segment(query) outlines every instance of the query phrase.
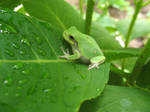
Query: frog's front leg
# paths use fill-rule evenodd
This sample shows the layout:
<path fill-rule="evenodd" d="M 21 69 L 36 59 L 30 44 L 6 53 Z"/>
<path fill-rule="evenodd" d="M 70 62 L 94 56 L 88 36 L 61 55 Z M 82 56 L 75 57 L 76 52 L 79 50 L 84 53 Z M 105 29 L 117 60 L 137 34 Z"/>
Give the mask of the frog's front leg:
<path fill-rule="evenodd" d="M 103 63 L 105 61 L 105 57 L 103 56 L 97 56 L 90 59 L 91 64 L 89 66 L 88 70 L 92 69 L 93 68 L 99 68 L 99 65 Z"/>
<path fill-rule="evenodd" d="M 71 56 L 69 53 L 69 50 L 66 51 L 68 52 L 64 51 L 63 47 L 62 50 L 64 54 L 63 56 L 60 56 L 58 57 L 63 58 L 69 60 L 75 60 L 80 58 L 80 52 L 78 50 L 74 50 L 74 52 Z"/>

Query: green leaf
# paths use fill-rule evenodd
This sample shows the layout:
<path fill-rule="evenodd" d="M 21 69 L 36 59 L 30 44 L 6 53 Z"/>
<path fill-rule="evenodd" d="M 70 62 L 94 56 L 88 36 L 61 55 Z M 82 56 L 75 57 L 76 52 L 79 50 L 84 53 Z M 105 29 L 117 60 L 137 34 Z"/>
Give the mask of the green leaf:
<path fill-rule="evenodd" d="M 149 81 L 150 77 L 150 74 L 149 76 L 150 72 L 150 60 L 142 69 L 141 73 L 138 78 L 137 80 L 137 84 L 142 87 L 150 89 L 150 79 Z"/>
<path fill-rule="evenodd" d="M 46 21 L 50 23 L 56 27 L 62 30 L 63 31 L 68 28 L 72 26 L 76 26 L 81 32 L 84 32 L 84 21 L 83 19 L 77 11 L 70 5 L 64 1 L 62 0 L 22 0 L 24 1 L 23 3 L 26 10 L 29 14 L 38 18 L 42 20 Z M 99 46 L 103 49 L 114 49 L 121 48 L 120 44 L 114 39 L 116 38 L 112 38 L 107 31 L 107 30 L 102 27 L 98 25 L 97 27 L 95 24 L 92 30 L 92 34 L 91 34 L 96 41 L 98 42 Z"/>
<path fill-rule="evenodd" d="M 101 48 L 102 49 L 118 49 L 122 48 L 119 43 L 119 42 L 116 41 L 118 40 L 114 40 L 116 39 L 112 37 L 107 30 L 102 27 L 99 26 L 101 25 L 94 23 L 92 27 L 91 32 L 92 37 L 96 40 L 98 44 Z"/>
<path fill-rule="evenodd" d="M 140 52 L 141 54 L 141 49 L 135 48 L 121 48 L 123 49 L 109 50 L 103 50 L 103 52 L 106 58 L 106 61 L 112 61 L 122 59 L 124 58 L 135 57 L 139 56 Z"/>
<path fill-rule="evenodd" d="M 12 30 L 5 32 L 3 29 L 0 34 L 0 97 L 0 112 L 63 112 L 77 112 L 82 102 L 89 99 L 94 98 L 101 94 L 106 83 L 107 83 L 109 74 L 109 63 L 105 63 L 100 66 L 100 69 L 95 69 L 88 71 L 88 66 L 84 64 L 81 64 L 64 60 L 58 58 L 58 56 L 63 55 L 62 51 L 60 49 L 61 45 L 63 47 L 62 34 L 58 29 L 53 28 L 48 23 L 39 21 L 34 18 L 29 17 L 16 13 L 9 11 L 0 10 L 0 24 L 7 24 Z"/>
<path fill-rule="evenodd" d="M 79 112 L 149 112 L 150 110 L 149 106 L 150 104 L 150 93 L 139 89 L 131 88 L 127 87 L 111 86 L 106 86 L 106 90 L 105 88 L 103 95 L 94 100 L 87 102 L 85 102 L 81 108 L 81 111 Z"/>
<path fill-rule="evenodd" d="M 0 7 L 8 8 L 13 9 L 14 8 L 21 3 L 21 0 L 1 0 L 0 3 Z"/>
<path fill-rule="evenodd" d="M 101 16 L 95 21 L 97 22 L 102 26 L 108 28 L 116 28 L 116 21 L 112 18 L 109 16 Z"/>
<path fill-rule="evenodd" d="M 25 8 L 29 13 L 30 14 L 42 20 L 48 21 L 49 22 L 53 25 L 63 30 L 64 30 L 70 27 L 71 26 L 75 26 L 81 31 L 85 30 L 84 29 L 84 21 L 77 11 L 66 2 L 63 0 L 23 0 L 23 4 Z"/>
<path fill-rule="evenodd" d="M 149 25 L 150 27 L 150 21 L 146 20 L 137 20 L 133 29 L 132 35 L 131 36 L 131 40 L 137 38 L 144 36 L 149 34 L 150 32 Z M 130 20 L 129 19 L 125 19 L 125 20 L 118 21 L 116 25 L 117 29 L 121 32 L 125 39 L 126 32 L 127 33 L 130 22 Z"/>

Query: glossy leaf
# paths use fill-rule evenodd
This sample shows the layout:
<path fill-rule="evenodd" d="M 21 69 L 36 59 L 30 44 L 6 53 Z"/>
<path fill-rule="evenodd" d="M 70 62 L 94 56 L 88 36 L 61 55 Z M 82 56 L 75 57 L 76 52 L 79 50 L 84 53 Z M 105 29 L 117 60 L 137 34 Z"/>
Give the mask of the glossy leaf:
<path fill-rule="evenodd" d="M 141 49 L 135 48 L 121 48 L 123 49 L 109 50 L 103 50 L 103 52 L 105 56 L 107 61 L 112 61 L 122 59 L 124 58 L 135 57 L 139 56 L 140 52 L 141 54 Z"/>
<path fill-rule="evenodd" d="M 131 39 L 133 39 L 137 38 L 142 37 L 150 33 L 150 28 L 149 30 L 150 22 L 150 21 L 146 20 L 137 20 L 133 29 L 132 36 L 131 34 Z M 117 29 L 121 32 L 125 39 L 126 32 L 127 33 L 130 22 L 130 20 L 126 19 L 124 20 L 118 21 L 116 25 Z"/>
<path fill-rule="evenodd" d="M 23 3 L 25 8 L 29 13 L 30 14 L 42 20 L 48 21 L 49 22 L 53 25 L 61 29 L 62 30 L 64 30 L 70 27 L 71 26 L 75 26 L 81 31 L 85 30 L 84 29 L 84 21 L 77 11 L 66 2 L 63 0 L 23 0 Z"/>
<path fill-rule="evenodd" d="M 25 8 L 29 14 L 38 18 L 42 20 L 46 21 L 50 23 L 56 27 L 62 30 L 63 31 L 68 28 L 72 26 L 76 26 L 81 32 L 84 32 L 84 21 L 82 17 L 80 15 L 73 7 L 63 0 L 22 0 L 24 1 L 23 3 Z M 99 25 L 98 26 L 94 25 L 93 24 L 92 32 L 91 34 L 96 41 L 98 42 L 99 46 L 103 49 L 114 49 L 121 48 L 120 44 L 114 38 L 110 36 L 106 29 L 105 29 Z"/>
<path fill-rule="evenodd" d="M 150 110 L 149 106 L 150 104 L 150 93 L 142 90 L 140 89 L 132 88 L 128 87 L 110 86 L 106 86 L 106 90 L 105 88 L 103 95 L 91 101 L 85 102 L 81 108 L 81 111 L 79 112 L 149 112 Z"/>
<path fill-rule="evenodd" d="M 118 49 L 122 48 L 119 43 L 119 42 L 116 41 L 118 40 L 114 40 L 116 39 L 112 37 L 107 30 L 102 27 L 98 24 L 97 23 L 93 23 L 92 29 L 91 30 L 91 34 L 92 36 L 97 42 L 102 49 Z"/>
<path fill-rule="evenodd" d="M 46 112 L 50 111 L 55 112 L 77 112 L 79 108 L 81 103 L 86 100 L 97 97 L 102 92 L 104 87 L 108 80 L 109 68 L 109 63 L 105 63 L 100 66 L 100 69 L 95 69 L 88 71 L 88 66 L 84 64 L 81 64 L 64 60 L 58 58 L 58 56 L 63 55 L 62 51 L 60 49 L 61 45 L 63 47 L 62 34 L 58 29 L 52 28 L 52 26 L 47 23 L 39 21 L 34 18 L 24 16 L 20 14 L 16 13 L 10 11 L 0 10 L 0 23 L 6 25 L 10 30 L 9 31 L 1 30 L 0 37 L 0 85 L 0 112 Z"/>

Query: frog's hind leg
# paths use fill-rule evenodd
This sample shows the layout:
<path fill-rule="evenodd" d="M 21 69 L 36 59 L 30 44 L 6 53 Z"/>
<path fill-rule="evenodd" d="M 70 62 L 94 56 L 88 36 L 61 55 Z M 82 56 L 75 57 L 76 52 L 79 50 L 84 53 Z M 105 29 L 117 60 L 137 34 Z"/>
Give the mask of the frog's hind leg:
<path fill-rule="evenodd" d="M 99 65 L 103 63 L 105 61 L 105 57 L 103 56 L 98 56 L 91 58 L 90 62 L 92 63 L 90 64 L 88 70 L 92 69 L 93 68 L 99 68 Z"/>
<path fill-rule="evenodd" d="M 91 70 L 93 68 L 97 68 L 98 70 L 99 66 L 99 63 L 93 63 L 95 64 L 90 64 L 88 68 L 88 70 Z"/>

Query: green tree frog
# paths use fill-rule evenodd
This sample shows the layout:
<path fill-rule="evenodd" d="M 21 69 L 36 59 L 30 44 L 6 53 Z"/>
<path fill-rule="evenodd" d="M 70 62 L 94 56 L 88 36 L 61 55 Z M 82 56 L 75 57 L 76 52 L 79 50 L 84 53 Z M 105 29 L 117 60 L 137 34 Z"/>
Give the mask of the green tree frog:
<path fill-rule="evenodd" d="M 60 58 L 64 58 L 68 60 L 77 60 L 79 59 L 82 63 L 89 64 L 90 64 L 88 70 L 92 69 L 93 68 L 99 68 L 99 65 L 105 61 L 105 55 L 104 57 L 103 53 L 98 45 L 94 39 L 90 36 L 82 33 L 78 31 L 76 27 L 73 26 L 63 32 L 63 36 L 66 41 L 71 45 L 73 53 L 74 54 L 70 55 L 68 50 L 66 53 L 63 48 L 62 50 L 64 54 L 64 56 L 59 56 Z"/>

